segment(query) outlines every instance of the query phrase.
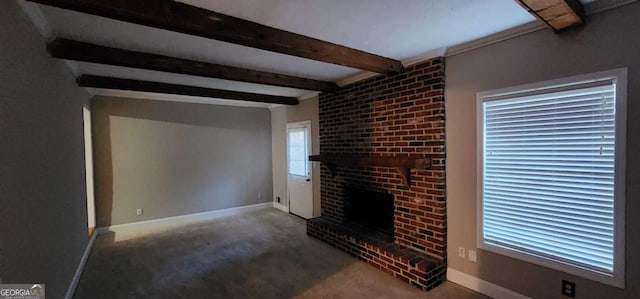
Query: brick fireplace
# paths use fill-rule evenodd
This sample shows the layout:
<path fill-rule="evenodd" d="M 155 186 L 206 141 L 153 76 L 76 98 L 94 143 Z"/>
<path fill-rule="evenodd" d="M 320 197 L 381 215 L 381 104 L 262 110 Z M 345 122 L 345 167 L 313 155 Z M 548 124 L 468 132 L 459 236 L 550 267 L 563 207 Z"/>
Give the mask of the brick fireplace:
<path fill-rule="evenodd" d="M 320 137 L 321 169 L 321 216 L 307 221 L 307 233 L 351 254 L 379 269 L 420 288 L 428 290 L 444 281 L 446 274 L 446 227 L 444 99 L 444 58 L 436 58 L 407 68 L 398 75 L 382 75 L 344 87 L 334 92 L 321 94 L 319 98 Z M 379 203 L 373 201 L 376 193 L 392 198 L 393 231 L 386 233 L 367 223 L 386 215 Z M 428 160 L 428 167 L 412 167 L 414 161 Z M 353 218 L 354 213 L 367 221 L 354 223 Z M 328 157 L 342 157 L 329 162 Z M 354 211 L 354 199 L 359 210 Z M 366 161 L 379 161 L 369 165 Z M 347 163 L 356 160 L 360 163 Z"/>

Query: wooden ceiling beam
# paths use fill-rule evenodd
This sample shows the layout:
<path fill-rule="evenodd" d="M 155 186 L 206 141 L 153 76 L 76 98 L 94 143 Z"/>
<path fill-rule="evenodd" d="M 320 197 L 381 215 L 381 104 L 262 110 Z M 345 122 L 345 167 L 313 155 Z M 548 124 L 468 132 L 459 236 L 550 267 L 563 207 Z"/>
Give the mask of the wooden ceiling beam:
<path fill-rule="evenodd" d="M 327 92 L 337 90 L 338 86 L 334 83 L 267 72 L 258 71 L 210 63 L 184 59 L 161 55 L 125 50 L 65 39 L 55 39 L 48 44 L 48 50 L 53 57 L 63 59 L 143 69 L 181 74 L 229 80 L 253 83 Z"/>
<path fill-rule="evenodd" d="M 581 25 L 585 24 L 585 15 L 583 5 L 577 0 L 515 0 L 530 13 L 549 27 L 557 32 L 570 27 Z"/>
<path fill-rule="evenodd" d="M 88 75 L 82 75 L 76 79 L 78 86 L 85 87 L 145 92 L 202 97 L 257 102 L 290 105 L 297 105 L 299 102 L 297 98 L 293 97 L 278 96 L 243 92 L 215 89 L 175 84 L 127 79 Z"/>
<path fill-rule="evenodd" d="M 403 68 L 400 61 L 310 37 L 270 27 L 246 20 L 234 17 L 171 0 L 28 0 L 28 1 L 133 23 L 227 42 L 274 52 L 380 73 L 394 73 L 401 72 Z"/>

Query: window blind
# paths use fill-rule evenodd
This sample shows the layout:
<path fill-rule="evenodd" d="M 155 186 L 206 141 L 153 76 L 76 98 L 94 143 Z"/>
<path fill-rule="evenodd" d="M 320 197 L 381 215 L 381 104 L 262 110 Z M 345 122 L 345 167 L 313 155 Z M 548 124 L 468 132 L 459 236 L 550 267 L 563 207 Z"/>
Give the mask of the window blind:
<path fill-rule="evenodd" d="M 607 81 L 571 86 L 540 93 L 520 94 L 482 99 L 483 116 L 482 231 L 482 242 L 526 254 L 611 275 L 614 269 L 614 204 L 615 136 L 615 83 Z"/>

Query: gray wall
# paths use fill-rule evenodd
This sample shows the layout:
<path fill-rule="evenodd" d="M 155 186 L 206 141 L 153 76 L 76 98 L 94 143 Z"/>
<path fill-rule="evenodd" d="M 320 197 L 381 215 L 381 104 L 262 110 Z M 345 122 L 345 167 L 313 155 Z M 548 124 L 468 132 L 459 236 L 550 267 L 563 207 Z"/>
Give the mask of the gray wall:
<path fill-rule="evenodd" d="M 640 200 L 640 138 L 638 134 L 640 127 L 640 20 L 640 2 L 587 18 L 587 26 L 557 35 L 547 29 L 447 58 L 446 109 L 447 147 L 448 241 L 449 254 L 448 259 L 449 267 L 535 298 L 559 298 L 562 278 L 577 282 L 577 298 L 640 298 L 640 236 Z M 480 250 L 477 263 L 470 263 L 457 256 L 457 247 L 475 248 L 476 240 L 476 120 L 476 92 L 606 70 L 628 66 L 629 73 L 628 108 L 626 226 L 626 289 L 623 290 L 539 266 Z"/>
<path fill-rule="evenodd" d="M 268 109 L 239 107 L 119 98 L 95 97 L 92 101 L 92 111 L 96 191 L 97 226 L 99 227 L 188 214 L 269 202 L 272 198 L 270 113 Z M 143 215 L 136 216 L 136 208 L 143 208 Z"/>
<path fill-rule="evenodd" d="M 85 181 L 84 170 L 84 151 L 82 105 L 88 103 L 89 95 L 75 85 L 73 76 L 62 62 L 50 58 L 46 51 L 44 40 L 17 4 L 13 1 L 0 1 L 0 269 L 0 279 L 2 283 L 46 283 L 47 298 L 63 298 L 88 242 Z"/>
<path fill-rule="evenodd" d="M 272 118 L 271 122 L 272 132 L 273 186 L 273 201 L 277 203 L 277 197 L 281 198 L 281 205 L 288 208 L 288 180 L 287 165 L 286 134 L 286 123 L 305 121 L 311 121 L 311 129 L 312 155 L 319 155 L 319 115 L 318 98 L 315 97 L 310 99 L 304 100 L 295 106 L 282 106 L 273 108 L 271 112 Z M 314 161 L 312 164 L 313 169 L 311 174 L 313 190 L 313 217 L 320 216 L 320 164 Z"/>

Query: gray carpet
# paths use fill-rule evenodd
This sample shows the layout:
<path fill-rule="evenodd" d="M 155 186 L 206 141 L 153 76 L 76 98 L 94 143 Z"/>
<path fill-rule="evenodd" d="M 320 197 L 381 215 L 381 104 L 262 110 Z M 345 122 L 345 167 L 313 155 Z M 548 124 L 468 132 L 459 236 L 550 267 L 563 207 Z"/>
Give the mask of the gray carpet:
<path fill-rule="evenodd" d="M 477 293 L 448 282 L 429 292 L 424 292 L 386 274 L 318 240 L 306 236 L 304 220 L 273 209 L 267 209 L 238 216 L 230 216 L 125 241 L 115 242 L 113 235 L 106 234 L 98 236 L 76 291 L 75 298 L 487 298 Z"/>

